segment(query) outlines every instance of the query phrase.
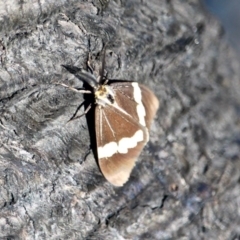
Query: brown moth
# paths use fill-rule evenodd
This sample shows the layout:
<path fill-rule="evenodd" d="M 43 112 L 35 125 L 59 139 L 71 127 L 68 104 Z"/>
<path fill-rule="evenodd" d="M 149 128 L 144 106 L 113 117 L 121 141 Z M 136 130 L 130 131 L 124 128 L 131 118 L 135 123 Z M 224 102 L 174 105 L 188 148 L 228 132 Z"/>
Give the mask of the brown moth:
<path fill-rule="evenodd" d="M 121 186 L 126 183 L 139 156 L 143 148 L 149 139 L 149 132 L 151 124 L 159 106 L 159 101 L 152 91 L 145 86 L 133 81 L 106 79 L 103 80 L 104 64 L 104 56 L 103 58 L 102 67 L 100 76 L 98 81 L 92 74 L 82 71 L 77 73 L 74 68 L 66 65 L 64 67 L 82 81 L 90 85 L 93 91 L 83 90 L 78 90 L 63 84 L 62 85 L 78 92 L 87 93 L 93 93 L 95 100 L 95 125 L 97 149 L 98 161 L 101 172 L 108 181 L 115 186 Z M 91 105 L 85 110 L 85 114 L 90 109 Z"/>

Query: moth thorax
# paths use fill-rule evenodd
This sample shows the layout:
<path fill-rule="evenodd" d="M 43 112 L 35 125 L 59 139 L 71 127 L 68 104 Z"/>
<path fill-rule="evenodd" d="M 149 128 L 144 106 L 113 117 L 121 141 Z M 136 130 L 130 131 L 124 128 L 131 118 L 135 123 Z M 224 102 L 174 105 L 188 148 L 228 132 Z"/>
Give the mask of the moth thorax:
<path fill-rule="evenodd" d="M 111 87 L 107 85 L 102 85 L 100 86 L 99 86 L 95 92 L 95 100 L 96 104 L 103 106 L 105 106 L 107 104 L 109 105 L 114 104 L 115 100 L 114 95 L 114 93 Z"/>

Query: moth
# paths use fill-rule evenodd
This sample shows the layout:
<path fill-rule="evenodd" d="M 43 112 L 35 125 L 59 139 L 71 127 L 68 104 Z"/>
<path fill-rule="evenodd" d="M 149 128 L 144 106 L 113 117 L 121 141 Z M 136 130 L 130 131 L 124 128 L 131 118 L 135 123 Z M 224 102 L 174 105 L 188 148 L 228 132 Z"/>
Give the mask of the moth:
<path fill-rule="evenodd" d="M 77 90 L 64 84 L 62 85 L 78 92 L 93 94 L 95 99 L 95 128 L 98 162 L 101 172 L 108 181 L 115 186 L 122 186 L 128 181 L 129 177 L 142 150 L 149 139 L 149 132 L 151 124 L 159 106 L 159 101 L 152 91 L 145 86 L 134 81 L 122 80 L 116 80 L 104 78 L 105 51 L 99 78 L 98 79 L 92 74 L 85 71 L 74 71 L 77 68 L 63 65 L 68 71 L 74 74 L 77 78 L 86 83 L 91 87 L 92 91 L 84 90 Z M 90 104 L 85 113 L 91 108 Z"/>

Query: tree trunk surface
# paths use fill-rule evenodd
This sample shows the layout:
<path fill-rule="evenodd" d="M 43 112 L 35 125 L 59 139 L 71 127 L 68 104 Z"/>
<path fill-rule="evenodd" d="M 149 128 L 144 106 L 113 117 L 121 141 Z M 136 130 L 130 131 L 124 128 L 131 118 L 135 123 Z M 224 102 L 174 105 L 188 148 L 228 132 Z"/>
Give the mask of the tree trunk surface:
<path fill-rule="evenodd" d="M 162 1 L 158 0 L 94 1 L 32 1 L 0 0 L 0 205 L 0 239 L 171 239 L 240 239 L 240 196 L 239 192 L 240 172 L 240 99 L 239 66 L 233 51 L 226 42 L 222 29 L 217 21 L 207 16 L 197 0 Z M 107 42 L 106 71 L 108 78 L 138 81 L 153 90 L 159 99 L 160 107 L 152 127 L 149 142 L 142 152 L 128 182 L 122 187 L 117 188 L 108 183 L 100 172 L 94 153 L 95 139 L 91 137 L 94 131 L 94 120 L 91 114 L 69 121 L 82 103 L 87 104 L 83 94 L 77 93 L 58 84 L 63 83 L 73 87 L 81 88 L 83 83 L 61 66 L 70 65 L 85 69 L 90 63 L 96 76 L 100 70 L 103 47 Z M 84 112 L 84 106 L 79 108 L 78 115 Z"/>

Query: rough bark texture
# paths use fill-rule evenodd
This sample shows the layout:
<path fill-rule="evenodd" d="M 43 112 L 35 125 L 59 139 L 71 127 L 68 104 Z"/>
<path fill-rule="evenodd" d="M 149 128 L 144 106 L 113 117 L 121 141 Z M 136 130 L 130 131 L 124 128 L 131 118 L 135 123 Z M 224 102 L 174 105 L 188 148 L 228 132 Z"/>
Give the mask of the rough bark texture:
<path fill-rule="evenodd" d="M 240 120 L 240 87 L 237 63 L 232 50 L 228 47 L 224 39 L 222 30 L 218 23 L 204 14 L 197 0 L 187 0 L 165 1 L 161 0 L 91 1 L 32 1 L 0 0 L 0 143 L 0 239 L 240 239 L 240 197 L 239 193 L 240 171 Z M 105 42 L 109 42 L 106 57 L 106 69 L 110 78 L 136 80 L 153 89 L 162 104 L 153 125 L 149 144 L 144 149 L 128 183 L 123 188 L 114 188 L 102 177 L 91 149 L 94 144 L 90 136 L 94 129 L 92 117 L 84 117 L 68 122 L 84 99 L 82 95 L 73 92 L 55 83 L 59 82 L 80 88 L 82 83 L 64 69 L 60 64 L 68 64 L 86 68 L 88 58 L 97 72 L 101 63 L 102 48 Z M 85 109 L 81 108 L 79 114 Z"/>

